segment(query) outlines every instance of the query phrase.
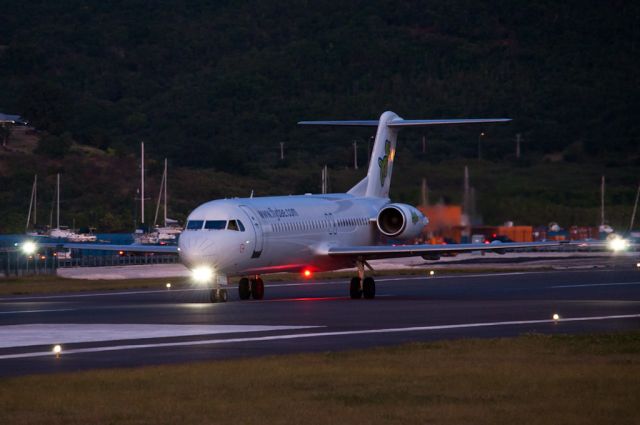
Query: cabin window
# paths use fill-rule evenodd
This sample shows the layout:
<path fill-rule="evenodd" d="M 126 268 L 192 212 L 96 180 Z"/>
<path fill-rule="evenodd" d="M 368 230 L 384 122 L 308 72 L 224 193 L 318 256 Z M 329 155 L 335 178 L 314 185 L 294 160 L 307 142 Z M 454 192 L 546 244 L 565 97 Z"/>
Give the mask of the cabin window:
<path fill-rule="evenodd" d="M 187 223 L 186 229 L 189 230 L 198 230 L 202 229 L 202 228 L 204 221 L 202 220 L 189 220 Z"/>
<path fill-rule="evenodd" d="M 205 229 L 210 230 L 221 230 L 225 229 L 227 224 L 226 220 L 209 220 L 205 222 Z"/>

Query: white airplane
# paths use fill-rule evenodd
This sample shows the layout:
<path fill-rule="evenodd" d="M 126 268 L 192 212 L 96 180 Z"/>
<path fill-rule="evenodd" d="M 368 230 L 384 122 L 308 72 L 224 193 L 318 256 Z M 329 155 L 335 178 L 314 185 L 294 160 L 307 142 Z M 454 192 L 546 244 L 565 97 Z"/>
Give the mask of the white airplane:
<path fill-rule="evenodd" d="M 388 197 L 395 156 L 398 132 L 403 128 L 439 125 L 506 122 L 510 119 L 405 120 L 388 110 L 377 120 L 351 121 L 304 121 L 297 123 L 303 125 L 361 126 L 378 126 L 367 176 L 346 193 L 316 195 L 280 196 L 224 199 L 211 201 L 199 206 L 189 214 L 185 230 L 181 234 L 178 247 L 148 247 L 116 246 L 112 248 L 133 251 L 178 252 L 181 262 L 191 270 L 195 280 L 211 286 L 210 298 L 212 302 L 227 302 L 229 292 L 220 285 L 229 277 L 239 277 L 239 299 L 262 299 L 264 295 L 264 283 L 260 275 L 279 272 L 301 272 L 306 275 L 318 271 L 326 271 L 354 267 L 356 271 L 348 286 L 351 298 L 375 298 L 376 291 L 374 278 L 366 274 L 366 269 L 372 270 L 367 261 L 373 259 L 399 257 L 422 256 L 429 259 L 438 259 L 440 254 L 476 251 L 496 251 L 558 245 L 554 242 L 429 245 L 380 245 L 381 237 L 410 241 L 420 235 L 428 220 L 418 209 L 406 204 L 392 203 Z M 90 248 L 85 244 L 65 244 L 66 248 Z"/>

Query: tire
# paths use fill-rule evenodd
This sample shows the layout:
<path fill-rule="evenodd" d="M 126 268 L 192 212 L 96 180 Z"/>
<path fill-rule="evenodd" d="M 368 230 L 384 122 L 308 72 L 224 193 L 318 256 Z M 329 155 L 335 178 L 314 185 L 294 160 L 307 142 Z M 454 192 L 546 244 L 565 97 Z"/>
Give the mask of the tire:
<path fill-rule="evenodd" d="M 371 299 L 375 298 L 375 291 L 376 293 L 375 283 L 374 279 L 370 277 L 366 277 L 363 282 L 363 295 L 365 299 Z"/>
<path fill-rule="evenodd" d="M 211 303 L 217 303 L 218 301 L 218 294 L 216 289 L 212 289 L 210 292 L 210 299 Z"/>
<path fill-rule="evenodd" d="M 239 298 L 242 300 L 246 300 L 250 298 L 251 293 L 249 279 L 247 278 L 241 278 L 239 282 L 239 287 L 238 285 L 239 293 Z"/>
<path fill-rule="evenodd" d="M 353 299 L 360 299 L 362 295 L 362 291 L 360 287 L 360 278 L 356 277 L 352 277 L 350 284 L 350 297 Z"/>
<path fill-rule="evenodd" d="M 218 301 L 221 302 L 227 302 L 228 300 L 228 291 L 225 289 L 220 289 L 218 293 Z"/>
<path fill-rule="evenodd" d="M 256 278 L 258 279 L 252 279 L 251 282 L 251 296 L 256 300 L 260 300 L 264 298 L 264 283 L 262 279 L 260 278 Z"/>

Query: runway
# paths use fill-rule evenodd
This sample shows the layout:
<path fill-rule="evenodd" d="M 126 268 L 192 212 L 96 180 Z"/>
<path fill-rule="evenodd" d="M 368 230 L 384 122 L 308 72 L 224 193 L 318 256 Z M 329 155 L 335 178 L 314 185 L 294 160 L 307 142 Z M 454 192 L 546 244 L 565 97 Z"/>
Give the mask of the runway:
<path fill-rule="evenodd" d="M 236 287 L 231 288 L 230 303 L 209 304 L 207 291 L 197 288 L 174 290 L 167 289 L 9 297 L 0 298 L 0 376 L 7 376 L 121 366 L 135 366 L 306 352 L 344 350 L 419 341 L 468 337 L 501 337 L 533 332 L 548 333 L 607 332 L 640 328 L 640 270 L 634 261 L 608 269 L 428 276 L 393 276 L 376 278 L 377 298 L 373 300 L 350 300 L 347 282 L 341 280 L 292 282 L 267 284 L 265 299 L 260 301 L 238 301 Z M 56 343 L 63 347 L 59 359 L 51 351 Z"/>

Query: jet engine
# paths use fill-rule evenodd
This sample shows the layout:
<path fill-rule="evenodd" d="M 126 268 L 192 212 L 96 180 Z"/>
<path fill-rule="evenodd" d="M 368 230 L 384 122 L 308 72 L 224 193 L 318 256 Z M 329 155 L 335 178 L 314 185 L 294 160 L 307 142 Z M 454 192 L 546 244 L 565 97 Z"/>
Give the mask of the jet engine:
<path fill-rule="evenodd" d="M 389 204 L 380 210 L 377 217 L 377 226 L 380 232 L 385 236 L 400 239 L 410 239 L 418 237 L 421 233 L 425 225 L 428 225 L 428 219 L 417 209 L 409 205 L 403 204 Z"/>

